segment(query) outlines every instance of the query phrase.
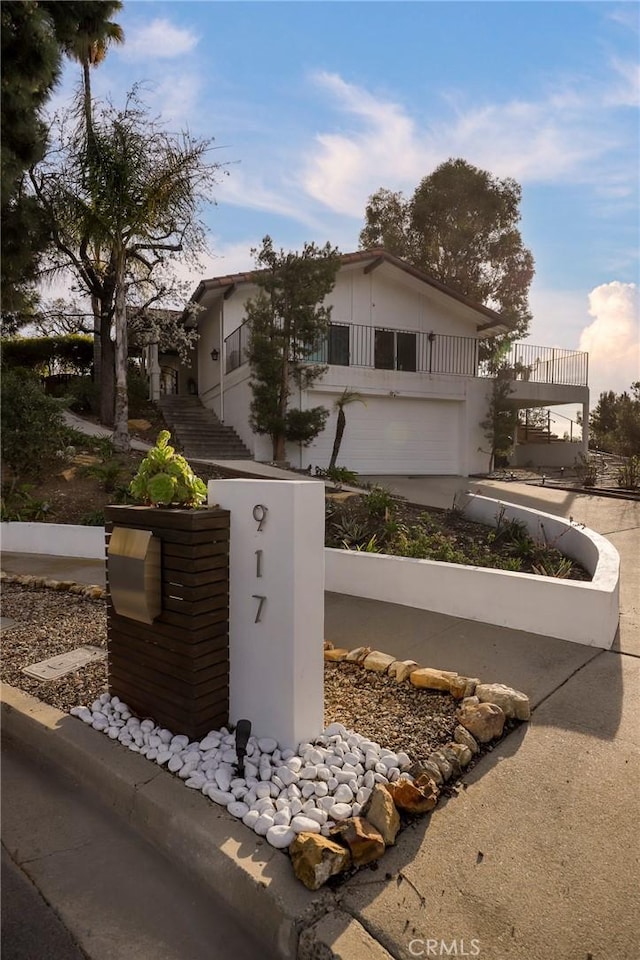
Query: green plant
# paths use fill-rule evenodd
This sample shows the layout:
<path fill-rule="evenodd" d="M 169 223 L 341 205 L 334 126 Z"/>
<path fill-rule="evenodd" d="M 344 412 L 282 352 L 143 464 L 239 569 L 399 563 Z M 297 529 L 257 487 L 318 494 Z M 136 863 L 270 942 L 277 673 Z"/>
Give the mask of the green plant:
<path fill-rule="evenodd" d="M 90 526 L 102 526 L 105 522 L 104 513 L 102 509 L 97 509 L 83 515 L 80 519 L 80 524 Z"/>
<path fill-rule="evenodd" d="M 574 470 L 576 475 L 585 487 L 594 486 L 597 481 L 598 473 L 598 463 L 596 457 L 588 454 L 586 456 L 582 453 L 580 453 L 574 464 Z"/>
<path fill-rule="evenodd" d="M 328 479 L 336 483 L 347 484 L 353 486 L 358 486 L 358 474 L 345 467 L 336 466 L 334 467 L 330 467 L 324 472 L 324 476 Z"/>
<path fill-rule="evenodd" d="M 45 395 L 38 377 L 28 370 L 16 368 L 3 370 L 1 389 L 1 402 L 2 454 L 4 462 L 17 478 L 41 476 L 63 444 L 61 437 L 63 422 L 61 404 L 54 399 Z"/>
<path fill-rule="evenodd" d="M 87 476 L 97 480 L 101 483 L 105 491 L 110 493 L 116 490 L 121 475 L 122 469 L 121 464 L 116 460 L 110 460 L 104 463 L 91 465 L 84 468 L 82 472 Z"/>
<path fill-rule="evenodd" d="M 366 406 L 366 402 L 361 394 L 345 386 L 343 393 L 338 397 L 334 403 L 334 408 L 337 412 L 336 427 L 335 437 L 329 464 L 329 470 L 336 469 L 336 463 L 339 453 L 346 425 L 346 416 L 343 408 L 351 403 L 360 402 Z"/>
<path fill-rule="evenodd" d="M 370 534 L 367 522 L 362 518 L 349 514 L 345 514 L 338 519 L 333 521 L 328 532 L 328 538 L 331 545 L 341 546 L 346 544 L 349 548 L 362 543 Z"/>
<path fill-rule="evenodd" d="M 389 490 L 381 486 L 374 486 L 364 499 L 364 504 L 365 508 L 371 517 L 384 517 L 388 519 L 395 509 L 394 498 Z"/>
<path fill-rule="evenodd" d="M 623 465 L 619 470 L 617 474 L 617 482 L 619 487 L 629 490 L 634 490 L 640 487 L 640 456 L 631 456 Z"/>
<path fill-rule="evenodd" d="M 357 552 L 378 553 L 382 552 L 377 542 L 377 534 L 373 534 L 367 542 L 366 544 L 361 544 L 356 546 L 355 549 Z M 350 549 L 349 545 L 345 541 L 344 545 L 346 549 Z"/>
<path fill-rule="evenodd" d="M 46 520 L 51 507 L 46 501 L 40 500 L 32 496 L 31 491 L 34 485 L 26 483 L 17 485 L 15 481 L 5 486 L 0 503 L 0 520 L 5 521 L 36 522 Z"/>
<path fill-rule="evenodd" d="M 186 460 L 175 452 L 174 448 L 169 445 L 170 433 L 162 430 L 158 436 L 156 445 L 143 460 L 129 488 L 132 495 L 135 499 L 146 504 L 161 505 L 174 505 L 190 507 L 200 506 L 207 497 L 207 489 L 205 483 L 195 475 Z"/>
<path fill-rule="evenodd" d="M 570 576 L 572 568 L 572 562 L 569 558 L 550 552 L 540 554 L 537 562 L 532 564 L 533 571 L 537 574 L 543 576 L 565 579 Z"/>

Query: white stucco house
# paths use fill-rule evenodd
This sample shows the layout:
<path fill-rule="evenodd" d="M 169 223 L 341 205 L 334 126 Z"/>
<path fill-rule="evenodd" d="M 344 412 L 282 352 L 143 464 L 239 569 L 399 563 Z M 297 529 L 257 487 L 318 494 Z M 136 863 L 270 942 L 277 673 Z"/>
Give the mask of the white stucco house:
<path fill-rule="evenodd" d="M 289 444 L 286 454 L 293 467 L 328 466 L 335 432 L 335 400 L 346 387 L 358 391 L 367 401 L 349 405 L 339 463 L 362 474 L 468 475 L 488 470 L 488 443 L 479 424 L 486 415 L 491 384 L 479 360 L 480 341 L 510 331 L 510 324 L 492 310 L 474 303 L 382 249 L 344 254 L 334 289 L 325 302 L 333 307 L 328 338 L 316 359 L 329 365 L 326 374 L 309 389 L 292 396 L 291 404 L 304 409 L 322 404 L 331 412 L 325 429 L 309 448 Z M 271 460 L 271 439 L 254 434 L 249 426 L 250 372 L 245 353 L 249 332 L 245 320 L 245 303 L 259 292 L 253 273 L 203 279 L 191 299 L 199 305 L 197 357 L 176 392 L 194 394 L 226 425 L 234 428 L 256 460 Z M 582 406 L 584 422 L 588 422 L 587 354 L 521 344 L 513 346 L 510 360 L 514 373 L 510 402 L 520 408 L 570 404 Z M 532 447 L 541 446 L 549 462 L 573 464 L 579 450 L 586 450 L 586 437 L 578 444 L 530 444 L 524 454 L 514 448 L 513 463 L 541 460 Z"/>

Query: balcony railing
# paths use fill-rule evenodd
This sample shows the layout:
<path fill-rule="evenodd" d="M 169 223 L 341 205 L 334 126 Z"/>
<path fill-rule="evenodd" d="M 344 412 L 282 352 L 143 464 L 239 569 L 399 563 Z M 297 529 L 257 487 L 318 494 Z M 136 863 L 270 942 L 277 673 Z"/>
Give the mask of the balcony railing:
<path fill-rule="evenodd" d="M 472 377 L 488 377 L 492 375 L 487 361 L 481 359 L 482 339 L 364 325 L 332 323 L 325 339 L 308 358 L 309 362 L 339 366 L 366 367 L 376 369 Z M 513 379 L 552 384 L 587 386 L 588 355 L 583 352 L 515 343 L 503 360 L 504 367 L 512 372 Z M 246 362 L 250 328 L 246 322 L 225 339 L 225 371 L 229 373 Z"/>

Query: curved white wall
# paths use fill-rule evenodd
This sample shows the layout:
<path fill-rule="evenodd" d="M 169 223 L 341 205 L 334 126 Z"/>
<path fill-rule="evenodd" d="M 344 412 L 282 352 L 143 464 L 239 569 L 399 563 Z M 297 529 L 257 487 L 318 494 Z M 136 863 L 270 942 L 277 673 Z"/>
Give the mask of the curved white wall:
<path fill-rule="evenodd" d="M 468 495 L 466 515 L 481 522 L 495 525 L 497 515 L 504 506 L 506 519 L 521 519 L 535 537 L 539 537 L 543 525 L 549 542 L 556 540 L 558 549 L 582 563 L 593 576 L 590 582 L 567 580 L 456 564 L 331 549 L 326 549 L 326 590 L 390 602 L 609 649 L 614 641 L 619 619 L 619 556 L 614 547 L 603 537 L 591 530 L 574 526 L 569 521 L 547 514 L 484 497 Z"/>
<path fill-rule="evenodd" d="M 325 548 L 325 589 L 333 592 L 390 602 L 609 649 L 614 641 L 619 619 L 619 555 L 611 543 L 592 530 L 573 525 L 565 519 L 485 497 L 467 494 L 466 514 L 474 519 L 494 526 L 500 509 L 504 507 L 506 519 L 521 519 L 536 538 L 542 537 L 541 524 L 549 541 L 555 541 L 561 551 L 582 563 L 592 576 L 591 582 L 567 580 L 454 564 Z M 97 559 L 104 559 L 104 528 L 40 523 L 2 523 L 2 550 L 9 552 L 22 552 Z"/>
<path fill-rule="evenodd" d="M 16 552 L 93 559 L 105 559 L 105 528 L 101 526 L 89 526 L 28 522 L 2 522 L 0 526 L 1 542 L 1 549 L 6 552 Z"/>

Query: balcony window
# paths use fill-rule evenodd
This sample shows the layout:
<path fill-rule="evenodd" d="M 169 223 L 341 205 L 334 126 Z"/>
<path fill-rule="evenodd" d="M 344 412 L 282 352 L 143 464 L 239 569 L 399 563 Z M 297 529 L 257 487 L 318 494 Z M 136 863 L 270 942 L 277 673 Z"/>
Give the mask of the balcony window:
<path fill-rule="evenodd" d="M 337 365 L 350 366 L 350 331 L 348 325 L 340 324 L 329 324 L 327 336 L 321 343 L 318 349 L 308 356 L 308 361 L 314 363 L 327 363 L 331 365 Z"/>
<path fill-rule="evenodd" d="M 416 371 L 417 345 L 417 334 L 376 329 L 374 337 L 374 368 L 381 369 L 408 371 Z"/>
<path fill-rule="evenodd" d="M 350 362 L 349 337 L 349 327 L 346 325 L 330 324 L 329 328 L 328 343 L 328 363 L 332 365 L 341 365 L 348 366 Z"/>

